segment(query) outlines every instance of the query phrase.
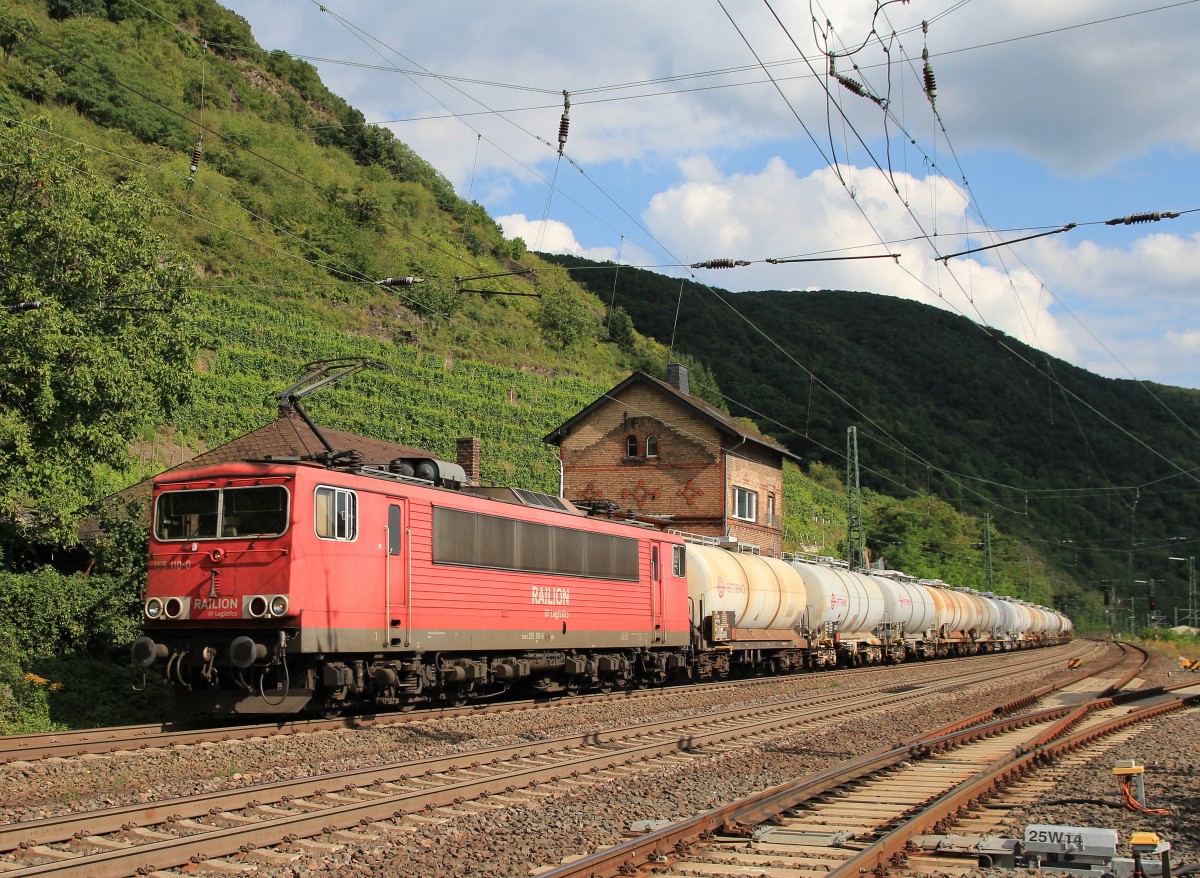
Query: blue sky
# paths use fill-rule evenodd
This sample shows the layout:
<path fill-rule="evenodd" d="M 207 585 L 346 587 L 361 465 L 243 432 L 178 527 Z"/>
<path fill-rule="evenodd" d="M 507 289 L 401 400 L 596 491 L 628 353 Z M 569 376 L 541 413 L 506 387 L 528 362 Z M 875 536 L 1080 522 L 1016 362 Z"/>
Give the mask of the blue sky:
<path fill-rule="evenodd" d="M 743 0 L 490 4 L 445 0 L 399 3 L 382 0 L 227 0 L 252 26 L 261 45 L 312 60 L 331 89 L 405 141 L 528 246 L 645 266 L 730 289 L 850 289 L 902 296 L 957 311 L 1100 374 L 1200 388 L 1200 111 L 1200 67 L 1195 50 L 1200 0 L 1170 3 L 1066 0 L 996 0 L 769 2 Z M 764 260 L 834 252 L 846 255 L 901 254 L 899 258 L 772 265 Z M 1068 225 L 1071 231 L 940 262 L 957 251 Z M 1114 228 L 1105 219 L 1156 211 L 1180 211 L 1177 219 Z M 570 130 L 563 158 L 556 151 L 564 88 L 571 93 Z M 742 259 L 753 264 L 728 271 L 678 267 L 713 258 Z M 935 113 L 923 89 L 923 49 L 936 79 Z M 830 56 L 837 71 L 886 104 L 855 94 L 829 75 Z"/>

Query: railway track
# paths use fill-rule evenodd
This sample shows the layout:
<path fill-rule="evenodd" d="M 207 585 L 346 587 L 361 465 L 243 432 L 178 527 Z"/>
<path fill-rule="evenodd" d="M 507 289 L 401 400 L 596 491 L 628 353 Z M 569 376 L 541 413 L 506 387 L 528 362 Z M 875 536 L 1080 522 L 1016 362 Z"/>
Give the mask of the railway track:
<path fill-rule="evenodd" d="M 543 878 L 597 878 L 653 868 L 655 874 L 789 876 L 857 878 L 863 874 L 903 873 L 909 866 L 923 872 L 941 870 L 944 864 L 924 859 L 910 865 L 908 847 L 922 835 L 945 832 L 997 791 L 1020 783 L 1066 753 L 1085 759 L 1090 748 L 1104 747 L 1112 735 L 1126 734 L 1136 724 L 1200 702 L 1200 683 L 1180 684 L 1172 690 L 1150 689 L 1115 695 L 1116 684 L 1136 677 L 1139 667 L 1124 671 L 1114 667 L 1101 676 L 1117 680 L 1093 685 L 1094 697 L 1086 697 L 1076 681 L 1036 710 L 967 724 L 957 722 L 933 733 L 862 757 L 676 825 L 659 828 L 629 843 L 540 873 Z"/>
<path fill-rule="evenodd" d="M 692 761 L 711 749 L 803 728 L 806 735 L 846 717 L 890 712 L 939 692 L 955 691 L 996 677 L 994 662 L 938 663 L 949 672 L 930 682 L 900 687 L 886 682 L 749 708 L 742 707 L 694 716 L 441 757 L 228 790 L 223 792 L 0 826 L 0 875 L 92 876 L 146 874 L 166 868 L 247 867 L 251 863 L 288 863 L 309 851 L 403 831 L 411 821 L 506 807 L 541 793 L 541 787 L 585 787 L 603 784 L 665 761 Z M 1061 665 L 1066 652 L 1049 651 L 1009 657 L 1006 673 Z M 1064 683 L 1078 682 L 1081 674 L 1066 675 Z"/>
<path fill-rule="evenodd" d="M 218 741 L 225 741 L 422 721 L 440 717 L 469 716 L 538 709 L 548 703 L 571 704 L 654 696 L 665 690 L 654 689 L 611 693 L 600 693 L 549 699 L 523 699 L 472 706 L 429 708 L 416 711 L 353 715 L 331 719 L 305 718 L 219 725 L 211 722 L 184 724 L 148 724 L 51 732 L 0 737 L 0 764 L 58 757 L 65 758 Z M 775 677 L 729 681 L 691 686 L 688 691 L 701 692 L 758 685 Z M 848 680 L 878 671 L 878 666 L 822 672 L 820 677 Z M 940 660 L 948 667 L 1001 655 Z M 1093 653 L 1102 648 L 1094 643 L 1089 651 Z M 683 687 L 674 686 L 667 689 L 673 692 Z"/>

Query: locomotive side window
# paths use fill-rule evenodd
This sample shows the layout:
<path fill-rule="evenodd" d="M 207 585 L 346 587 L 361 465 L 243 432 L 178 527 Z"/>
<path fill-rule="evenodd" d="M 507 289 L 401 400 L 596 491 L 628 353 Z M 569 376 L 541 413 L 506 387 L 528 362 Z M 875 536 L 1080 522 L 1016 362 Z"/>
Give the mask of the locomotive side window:
<path fill-rule="evenodd" d="M 158 499 L 155 518 L 155 537 L 164 541 L 216 538 L 218 534 L 217 528 L 220 492 L 216 490 L 199 490 L 195 491 L 172 491 L 161 494 Z"/>
<path fill-rule="evenodd" d="M 388 555 L 397 556 L 401 554 L 401 539 L 402 523 L 401 508 L 396 505 L 390 505 L 388 517 Z"/>
<path fill-rule="evenodd" d="M 317 536 L 321 538 L 344 541 L 354 541 L 357 535 L 357 498 L 355 493 L 345 489 L 330 487 L 318 487 L 315 493 L 314 516 Z"/>
<path fill-rule="evenodd" d="M 685 547 L 680 545 L 673 546 L 673 573 L 675 577 L 684 577 L 686 574 Z"/>
<path fill-rule="evenodd" d="M 515 571 L 634 581 L 638 580 L 638 540 L 434 506 L 433 561 L 437 563 Z"/>

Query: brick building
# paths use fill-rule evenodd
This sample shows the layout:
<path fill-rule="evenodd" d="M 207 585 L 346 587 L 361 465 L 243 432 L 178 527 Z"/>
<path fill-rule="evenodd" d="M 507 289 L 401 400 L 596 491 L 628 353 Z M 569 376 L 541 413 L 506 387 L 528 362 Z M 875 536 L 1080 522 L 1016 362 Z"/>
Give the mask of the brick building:
<path fill-rule="evenodd" d="M 784 447 L 689 393 L 686 367 L 671 365 L 663 382 L 638 371 L 546 436 L 544 441 L 558 446 L 563 469 L 563 496 L 572 501 L 610 501 L 631 516 L 660 523 L 673 529 L 710 536 L 732 538 L 758 547 L 765 554 L 780 554 L 784 456 L 793 457 Z"/>

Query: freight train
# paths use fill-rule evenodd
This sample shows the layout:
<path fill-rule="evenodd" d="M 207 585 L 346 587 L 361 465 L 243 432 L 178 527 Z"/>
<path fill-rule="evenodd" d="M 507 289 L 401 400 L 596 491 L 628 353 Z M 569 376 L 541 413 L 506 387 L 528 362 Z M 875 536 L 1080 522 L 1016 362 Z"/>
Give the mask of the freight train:
<path fill-rule="evenodd" d="M 555 694 L 831 667 L 973 654 L 1059 643 L 1071 636 L 1071 620 L 1049 608 L 889 572 L 856 572 L 832 561 L 740 553 L 708 540 L 587 513 L 561 498 L 524 490 L 471 485 L 459 466 L 434 459 L 400 459 L 374 466 L 328 454 L 322 459 L 275 459 L 230 463 L 165 474 L 155 480 L 143 635 L 130 648 L 134 666 L 159 669 L 192 708 L 222 714 L 335 713 L 346 708 L 459 704 L 516 692 Z"/>

